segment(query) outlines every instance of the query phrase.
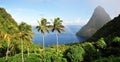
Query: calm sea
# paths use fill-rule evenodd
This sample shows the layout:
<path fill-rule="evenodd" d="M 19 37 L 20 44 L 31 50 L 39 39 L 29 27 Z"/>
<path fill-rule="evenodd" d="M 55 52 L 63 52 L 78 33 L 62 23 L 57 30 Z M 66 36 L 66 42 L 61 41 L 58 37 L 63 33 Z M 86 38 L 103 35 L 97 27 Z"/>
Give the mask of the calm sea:
<path fill-rule="evenodd" d="M 65 32 L 62 33 L 58 35 L 59 41 L 58 39 L 59 44 L 66 44 L 78 42 L 82 42 L 84 39 L 85 38 L 79 37 L 75 35 L 77 31 L 80 31 L 78 30 L 82 27 L 78 25 L 68 25 L 70 26 L 65 26 Z M 49 33 L 45 33 L 45 46 L 55 45 L 56 43 L 56 36 L 55 32 L 51 32 Z M 41 32 L 39 32 L 35 29 L 35 25 L 33 28 L 33 31 L 35 34 L 33 38 L 33 42 L 37 44 L 40 43 L 38 44 L 42 45 L 42 36 Z"/>

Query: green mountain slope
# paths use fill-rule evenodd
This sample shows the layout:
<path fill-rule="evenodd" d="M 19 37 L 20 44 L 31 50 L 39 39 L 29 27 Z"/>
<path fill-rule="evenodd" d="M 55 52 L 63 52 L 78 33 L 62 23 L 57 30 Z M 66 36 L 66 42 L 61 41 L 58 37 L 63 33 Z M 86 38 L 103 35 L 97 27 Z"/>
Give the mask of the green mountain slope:
<path fill-rule="evenodd" d="M 18 25 L 17 24 L 10 14 L 8 14 L 4 8 L 0 8 L 0 32 L 3 33 L 14 33 L 18 31 Z"/>
<path fill-rule="evenodd" d="M 21 51 L 21 41 L 23 41 L 24 51 L 28 51 L 26 50 L 29 49 L 33 44 L 31 38 L 32 40 L 32 34 L 33 36 L 32 31 L 32 26 L 27 24 L 23 22 L 19 25 L 17 23 L 12 17 L 10 14 L 8 14 L 4 8 L 0 8 L 0 57 L 4 57 L 7 53 L 8 55 L 9 50 L 11 52 L 9 53 L 11 56 L 17 53 L 20 53 Z"/>
<path fill-rule="evenodd" d="M 96 41 L 102 37 L 106 39 L 105 40 L 106 42 L 110 42 L 113 38 L 118 36 L 119 38 L 120 36 L 120 15 L 117 17 L 116 17 L 112 20 L 106 24 L 93 35 L 93 36 L 86 40 L 89 41 Z"/>

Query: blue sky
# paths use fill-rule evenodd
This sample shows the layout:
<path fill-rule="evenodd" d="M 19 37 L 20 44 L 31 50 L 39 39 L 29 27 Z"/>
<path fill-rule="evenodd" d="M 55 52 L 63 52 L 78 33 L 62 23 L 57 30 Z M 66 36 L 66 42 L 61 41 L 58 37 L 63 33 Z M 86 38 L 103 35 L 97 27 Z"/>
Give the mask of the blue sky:
<path fill-rule="evenodd" d="M 33 25 L 37 25 L 37 20 L 39 20 L 43 17 L 47 18 L 48 20 L 49 21 L 55 18 L 55 17 L 59 17 L 64 21 L 62 22 L 66 25 L 82 25 L 86 24 L 92 15 L 93 12 L 96 6 L 97 7 L 99 5 L 103 7 L 111 17 L 112 18 L 118 15 L 119 13 L 120 15 L 120 6 L 119 2 L 120 2 L 119 0 L 0 0 L 0 7 L 2 7 L 6 9 L 8 13 L 10 13 L 15 20 L 19 23 L 22 21 L 23 21 L 29 24 Z"/>

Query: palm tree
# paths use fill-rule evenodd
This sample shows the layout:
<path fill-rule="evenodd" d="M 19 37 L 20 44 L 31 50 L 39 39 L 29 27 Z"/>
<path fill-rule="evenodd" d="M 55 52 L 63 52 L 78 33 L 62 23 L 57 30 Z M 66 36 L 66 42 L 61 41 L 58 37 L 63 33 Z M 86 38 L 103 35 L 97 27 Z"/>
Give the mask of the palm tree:
<path fill-rule="evenodd" d="M 30 30 L 27 34 L 29 36 L 26 36 L 26 44 L 28 57 L 29 57 L 29 53 L 31 47 L 32 49 L 32 39 L 34 32 L 33 34 Z M 28 41 L 29 41 L 29 42 L 28 43 Z"/>
<path fill-rule="evenodd" d="M 10 53 L 9 48 L 11 42 L 10 41 L 11 37 L 10 34 L 4 34 L 4 40 L 7 39 L 7 47 L 6 56 L 6 60 L 8 60 L 8 54 Z"/>
<path fill-rule="evenodd" d="M 24 62 L 23 49 L 23 39 L 25 35 L 25 28 L 26 30 L 25 25 L 27 23 L 22 22 L 19 26 L 19 28 L 20 32 L 18 34 L 20 38 L 21 46 L 21 52 L 22 58 L 22 62 Z"/>
<path fill-rule="evenodd" d="M 36 30 L 37 29 L 39 33 L 40 30 L 42 34 L 42 38 L 43 44 L 42 43 L 43 46 L 43 51 L 44 49 L 44 36 L 45 32 L 48 32 L 49 33 L 48 23 L 49 24 L 51 23 L 47 22 L 48 21 L 44 18 L 42 18 L 40 23 L 38 20 L 38 24 L 40 25 L 36 26 Z"/>
<path fill-rule="evenodd" d="M 13 36 L 10 35 L 13 34 L 13 29 L 16 30 L 12 27 L 14 26 L 10 24 L 9 28 L 8 26 L 8 31 L 7 32 L 3 34 L 3 40 L 6 40 L 7 42 L 7 47 L 6 56 L 6 60 L 8 60 L 8 54 L 10 54 L 10 49 L 9 51 L 10 48 L 11 40 Z"/>
<path fill-rule="evenodd" d="M 26 41 L 27 51 L 28 56 L 29 56 L 29 52 L 32 42 L 33 35 L 34 33 L 32 31 L 32 26 L 31 25 L 27 25 L 26 23 L 26 34 L 25 38 L 27 42 Z M 28 41 L 29 41 L 29 42 L 28 43 Z"/>
<path fill-rule="evenodd" d="M 20 30 L 19 34 L 21 43 L 21 50 L 22 58 L 22 62 L 24 62 L 23 51 L 23 39 L 24 41 L 28 34 L 28 30 L 29 31 L 27 26 L 29 26 L 24 22 L 22 22 L 19 26 L 19 30 Z"/>
<path fill-rule="evenodd" d="M 24 22 L 22 22 L 19 26 L 19 30 L 20 30 L 19 34 L 21 41 L 21 48 L 22 58 L 22 62 L 24 62 L 23 51 L 23 40 L 26 41 L 31 41 L 32 37 L 32 33 L 33 35 L 32 31 L 32 27 Z M 29 47 L 26 48 L 28 48 L 27 52 L 28 50 L 28 57 L 29 55 Z M 25 42 L 25 44 L 28 44 L 28 42 Z"/>
<path fill-rule="evenodd" d="M 22 62 L 24 62 L 23 50 L 23 40 L 22 40 L 24 37 L 23 38 L 24 34 L 23 32 L 19 32 L 18 34 L 20 38 L 21 46 L 21 50 L 22 58 Z"/>
<path fill-rule="evenodd" d="M 53 22 L 52 28 L 52 32 L 56 31 L 56 36 L 57 48 L 57 53 L 58 51 L 58 33 L 64 32 L 65 30 L 64 29 L 64 25 L 63 27 L 62 22 L 64 21 L 60 20 L 60 18 L 55 18 Z"/>

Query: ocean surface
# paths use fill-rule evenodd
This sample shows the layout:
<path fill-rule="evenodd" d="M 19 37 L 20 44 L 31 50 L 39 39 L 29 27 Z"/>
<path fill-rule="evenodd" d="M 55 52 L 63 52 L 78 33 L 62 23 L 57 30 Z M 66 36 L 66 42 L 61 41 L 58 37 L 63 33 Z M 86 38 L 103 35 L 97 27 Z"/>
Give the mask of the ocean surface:
<path fill-rule="evenodd" d="M 84 39 L 84 38 L 76 36 L 76 32 L 80 30 L 79 29 L 82 27 L 78 25 L 68 25 L 70 26 L 65 26 L 65 32 L 60 33 L 58 36 L 59 40 L 58 38 L 58 43 L 61 44 L 66 44 L 78 42 L 82 42 Z M 45 33 L 45 43 L 44 41 L 45 45 L 46 46 L 55 45 L 56 43 L 56 33 L 55 32 L 51 32 L 49 33 Z M 41 32 L 39 32 L 35 29 L 35 25 L 33 28 L 33 31 L 35 34 L 33 38 L 33 41 L 34 43 L 42 45 L 42 36 Z"/>

